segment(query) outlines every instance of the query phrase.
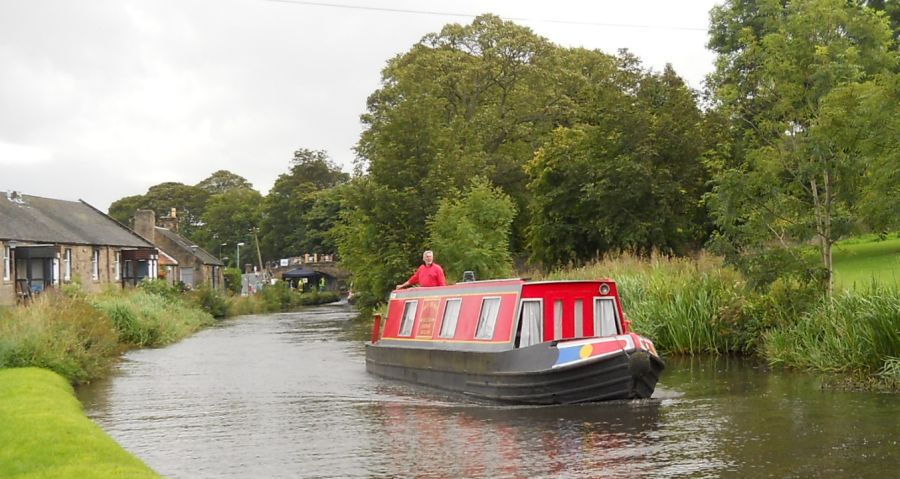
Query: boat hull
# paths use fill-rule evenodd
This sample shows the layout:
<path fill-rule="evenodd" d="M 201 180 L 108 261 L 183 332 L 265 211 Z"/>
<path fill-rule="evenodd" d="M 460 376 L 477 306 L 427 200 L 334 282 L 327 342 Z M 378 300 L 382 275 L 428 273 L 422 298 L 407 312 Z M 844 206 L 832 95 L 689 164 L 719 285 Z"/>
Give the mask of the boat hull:
<path fill-rule="evenodd" d="M 650 398 L 664 366 L 660 359 L 646 350 L 639 349 L 623 350 L 558 366 L 559 353 L 553 341 L 523 348 L 497 352 L 460 351 L 410 347 L 401 345 L 367 344 L 366 367 L 370 373 L 385 377 L 461 393 L 479 398 L 502 402 L 526 404 L 566 404 L 612 400 Z"/>

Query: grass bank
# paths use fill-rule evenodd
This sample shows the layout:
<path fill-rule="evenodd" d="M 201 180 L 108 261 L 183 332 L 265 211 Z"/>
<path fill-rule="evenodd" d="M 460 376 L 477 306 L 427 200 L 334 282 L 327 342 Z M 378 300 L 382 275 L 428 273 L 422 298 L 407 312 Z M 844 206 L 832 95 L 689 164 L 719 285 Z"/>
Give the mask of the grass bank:
<path fill-rule="evenodd" d="M 833 263 L 836 288 L 848 290 L 861 288 L 866 289 L 871 288 L 873 284 L 885 287 L 900 287 L 900 232 L 884 237 L 873 234 L 840 241 L 835 244 L 833 250 Z"/>
<path fill-rule="evenodd" d="M 694 259 L 655 257 L 648 260 L 624 255 L 582 267 L 552 272 L 547 279 L 588 279 L 610 277 L 618 283 L 624 311 L 635 330 L 653 339 L 659 349 L 670 354 L 738 354 L 759 356 L 771 364 L 842 375 L 857 385 L 900 390 L 900 287 L 872 285 L 842 292 L 829 301 L 810 287 L 787 280 L 778 280 L 763 291 L 753 291 L 738 272 L 723 265 L 720 258 L 704 255 Z"/>
<path fill-rule="evenodd" d="M 59 375 L 38 368 L 0 369 L 0 472 L 0 476 L 7 478 L 103 478 L 156 478 L 160 477 L 137 458 L 123 449 L 83 414 L 82 408 L 69 384 Z"/>
<path fill-rule="evenodd" d="M 37 367 L 49 369 L 61 375 L 74 384 L 101 377 L 125 350 L 140 347 L 158 347 L 178 341 L 214 321 L 212 316 L 198 307 L 179 298 L 163 296 L 140 288 L 129 290 L 111 289 L 101 294 L 88 296 L 71 287 L 65 293 L 51 292 L 43 294 L 31 305 L 4 309 L 0 313 L 0 368 Z"/>

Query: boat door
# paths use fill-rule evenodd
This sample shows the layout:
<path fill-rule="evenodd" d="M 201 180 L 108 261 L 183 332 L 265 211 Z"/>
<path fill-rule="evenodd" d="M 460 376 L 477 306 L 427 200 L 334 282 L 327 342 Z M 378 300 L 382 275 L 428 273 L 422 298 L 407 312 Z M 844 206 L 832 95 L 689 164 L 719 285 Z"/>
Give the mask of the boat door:
<path fill-rule="evenodd" d="M 523 299 L 521 303 L 519 323 L 516 339 L 516 347 L 526 347 L 543 342 L 543 299 Z"/>

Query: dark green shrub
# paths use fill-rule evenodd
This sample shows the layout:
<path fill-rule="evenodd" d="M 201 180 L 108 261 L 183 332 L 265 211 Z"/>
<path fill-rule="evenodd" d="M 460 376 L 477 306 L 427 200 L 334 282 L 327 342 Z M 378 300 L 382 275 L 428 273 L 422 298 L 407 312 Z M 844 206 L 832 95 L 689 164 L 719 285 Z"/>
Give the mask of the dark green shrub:
<path fill-rule="evenodd" d="M 217 318 L 221 318 L 226 316 L 228 312 L 228 304 L 223 294 L 203 284 L 202 286 L 187 294 L 192 302 L 208 313 Z"/>
<path fill-rule="evenodd" d="M 180 295 L 182 290 L 176 285 L 171 285 L 165 281 L 161 280 L 155 280 L 143 279 L 138 285 L 139 288 L 146 292 L 160 296 L 171 300 L 176 298 Z"/>
<path fill-rule="evenodd" d="M 236 268 L 225 268 L 223 273 L 226 291 L 237 296 L 241 293 L 242 286 L 241 271 Z"/>

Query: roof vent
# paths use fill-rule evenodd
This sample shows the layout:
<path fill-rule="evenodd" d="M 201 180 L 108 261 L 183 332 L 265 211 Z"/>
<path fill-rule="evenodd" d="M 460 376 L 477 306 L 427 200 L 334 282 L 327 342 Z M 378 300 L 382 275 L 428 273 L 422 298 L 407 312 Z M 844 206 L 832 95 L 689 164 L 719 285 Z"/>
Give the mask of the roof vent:
<path fill-rule="evenodd" d="M 474 282 L 475 280 L 475 275 L 474 271 L 464 271 L 463 276 L 463 282 Z"/>

